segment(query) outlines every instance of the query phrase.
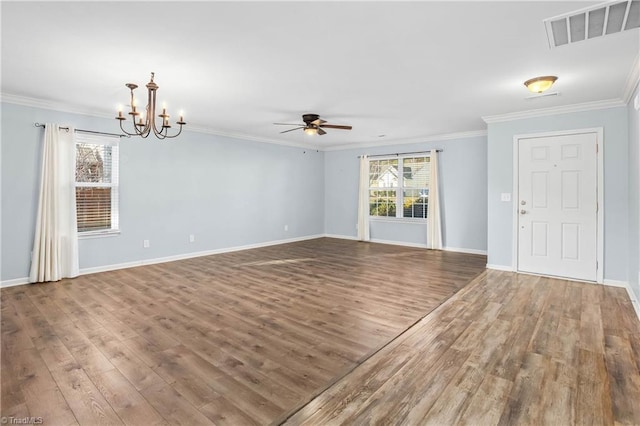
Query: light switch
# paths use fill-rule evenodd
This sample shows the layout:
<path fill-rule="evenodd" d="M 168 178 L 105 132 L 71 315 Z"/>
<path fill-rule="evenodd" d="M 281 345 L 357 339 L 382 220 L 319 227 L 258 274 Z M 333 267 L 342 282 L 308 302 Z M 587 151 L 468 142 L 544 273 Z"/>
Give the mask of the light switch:
<path fill-rule="evenodd" d="M 512 201 L 511 200 L 511 193 L 501 193 L 501 201 L 506 202 Z"/>

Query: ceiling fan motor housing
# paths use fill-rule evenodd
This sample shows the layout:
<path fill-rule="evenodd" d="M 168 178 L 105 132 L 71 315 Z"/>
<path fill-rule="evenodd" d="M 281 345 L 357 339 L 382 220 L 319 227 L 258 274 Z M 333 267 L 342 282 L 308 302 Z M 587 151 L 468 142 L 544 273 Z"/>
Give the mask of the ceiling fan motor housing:
<path fill-rule="evenodd" d="M 310 123 L 319 119 L 319 115 L 317 114 L 303 114 L 302 116 L 303 120 L 306 124 L 310 124 Z"/>

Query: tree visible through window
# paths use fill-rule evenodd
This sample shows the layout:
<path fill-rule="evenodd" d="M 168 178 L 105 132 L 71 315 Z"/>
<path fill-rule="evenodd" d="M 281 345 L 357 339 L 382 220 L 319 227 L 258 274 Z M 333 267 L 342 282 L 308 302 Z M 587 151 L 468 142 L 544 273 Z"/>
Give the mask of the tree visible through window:
<path fill-rule="evenodd" d="M 390 159 L 370 160 L 369 165 L 369 216 L 386 217 L 415 218 L 427 218 L 430 166 L 430 156 L 420 157 L 402 157 Z"/>
<path fill-rule="evenodd" d="M 76 135 L 77 139 L 76 148 L 76 202 L 78 233 L 114 231 L 118 231 L 118 139 L 84 135 Z"/>

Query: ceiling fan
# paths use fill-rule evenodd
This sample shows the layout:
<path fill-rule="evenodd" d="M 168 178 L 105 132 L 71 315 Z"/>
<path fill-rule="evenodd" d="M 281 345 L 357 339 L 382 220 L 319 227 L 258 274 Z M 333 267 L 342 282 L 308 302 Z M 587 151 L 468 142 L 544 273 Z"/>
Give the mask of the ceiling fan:
<path fill-rule="evenodd" d="M 337 125 L 329 124 L 324 120 L 320 119 L 318 114 L 303 114 L 302 117 L 304 124 L 276 123 L 273 125 L 278 125 L 297 126 L 297 127 L 280 132 L 281 133 L 285 133 L 301 129 L 304 129 L 305 134 L 314 135 L 314 134 L 323 135 L 327 133 L 322 129 L 326 128 L 347 130 L 351 130 L 353 126 L 345 125 Z"/>

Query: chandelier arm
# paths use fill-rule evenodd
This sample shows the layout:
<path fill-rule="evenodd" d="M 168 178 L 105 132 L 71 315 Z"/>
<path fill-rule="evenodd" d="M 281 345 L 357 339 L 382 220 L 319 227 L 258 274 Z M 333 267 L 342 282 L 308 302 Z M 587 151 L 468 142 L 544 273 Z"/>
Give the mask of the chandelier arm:
<path fill-rule="evenodd" d="M 126 120 L 118 120 L 120 121 L 120 125 L 121 131 L 125 133 L 126 135 L 131 136 L 137 136 L 138 134 L 137 132 L 133 133 L 131 133 L 124 129 L 122 122 Z"/>
<path fill-rule="evenodd" d="M 181 125 L 180 123 L 178 133 L 171 137 L 176 137 L 180 135 L 182 131 L 183 127 L 182 123 Z"/>

